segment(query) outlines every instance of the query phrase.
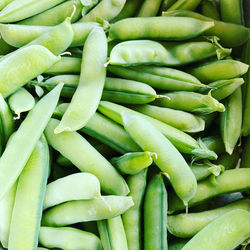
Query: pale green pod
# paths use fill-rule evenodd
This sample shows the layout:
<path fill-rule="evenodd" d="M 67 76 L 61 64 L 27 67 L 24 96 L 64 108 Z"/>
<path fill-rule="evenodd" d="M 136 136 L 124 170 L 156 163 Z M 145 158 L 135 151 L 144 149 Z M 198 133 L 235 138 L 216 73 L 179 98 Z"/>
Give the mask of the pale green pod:
<path fill-rule="evenodd" d="M 167 9 L 167 11 L 180 10 L 178 9 L 185 10 L 195 10 L 198 6 L 200 4 L 201 0 L 177 0 L 175 3 L 170 6 L 171 7 Z"/>
<path fill-rule="evenodd" d="M 63 178 L 58 179 L 53 182 L 49 183 L 46 188 L 46 191 L 43 206 L 43 210 L 48 208 L 59 204 L 65 202 L 73 200 L 82 200 L 87 199 L 100 198 L 101 194 L 100 187 L 100 183 L 98 179 L 94 175 L 87 173 L 78 173 L 70 175 Z"/>
<path fill-rule="evenodd" d="M 145 17 L 156 16 L 160 9 L 161 4 L 162 0 L 158 0 L 154 1 L 150 0 L 145 0 L 147 1 L 144 1 L 137 15 L 139 17 Z"/>
<path fill-rule="evenodd" d="M 14 0 L 1 0 L 0 5 L 0 10 L 4 9 L 9 3 L 13 1 Z"/>

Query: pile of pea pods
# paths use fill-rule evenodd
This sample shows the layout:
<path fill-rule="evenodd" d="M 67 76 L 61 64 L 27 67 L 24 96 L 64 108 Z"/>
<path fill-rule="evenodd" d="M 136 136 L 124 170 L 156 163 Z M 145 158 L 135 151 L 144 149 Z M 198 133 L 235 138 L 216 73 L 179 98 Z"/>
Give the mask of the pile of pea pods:
<path fill-rule="evenodd" d="M 249 69 L 250 59 L 249 20 L 244 20 L 244 13 L 249 13 L 249 1 L 231 0 L 0 0 L 0 214 L 0 249 L 17 250 L 55 249 L 76 250 L 220 250 L 247 249 L 250 238 L 250 75 Z"/>

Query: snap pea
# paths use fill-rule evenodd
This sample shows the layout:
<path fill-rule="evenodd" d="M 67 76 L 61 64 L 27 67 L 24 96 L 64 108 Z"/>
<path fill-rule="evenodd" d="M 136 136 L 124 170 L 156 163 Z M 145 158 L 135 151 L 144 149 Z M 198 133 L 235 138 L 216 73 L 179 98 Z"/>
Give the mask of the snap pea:
<path fill-rule="evenodd" d="M 201 14 L 208 17 L 213 19 L 216 20 L 220 20 L 220 14 L 217 8 L 217 5 L 216 0 L 203 0 L 201 3 Z"/>
<path fill-rule="evenodd" d="M 69 227 L 41 227 L 39 233 L 39 243 L 44 246 L 50 248 L 57 248 L 71 250 L 81 249 L 90 250 L 100 250 L 102 249 L 100 240 L 97 236 L 91 233 L 80 230 L 75 228 Z"/>
<path fill-rule="evenodd" d="M 15 197 L 16 192 L 17 182 L 16 182 L 3 197 L 0 201 L 0 221 L 1 219 L 0 228 L 0 241 L 3 246 L 3 247 L 8 248 L 9 231 L 10 227 L 11 220 L 13 208 L 14 207 Z"/>
<path fill-rule="evenodd" d="M 213 19 L 191 11 L 183 10 L 178 10 L 174 11 L 168 11 L 163 13 L 164 16 L 188 17 L 192 18 L 196 18 L 196 19 L 209 22 L 210 21 L 214 21 L 214 26 L 206 31 L 205 30 L 204 35 L 209 35 L 216 36 L 220 38 L 220 41 L 223 46 L 231 48 L 232 47 L 237 47 L 243 44 L 247 41 L 249 36 L 247 28 L 241 25 L 239 25 L 231 23 L 219 21 Z"/>
<path fill-rule="evenodd" d="M 18 179 L 14 205 L 10 227 L 9 236 L 8 249 L 12 250 L 21 249 L 35 249 L 38 245 L 38 235 L 40 227 L 40 223 L 42 215 L 42 206 L 47 182 L 49 167 L 49 152 L 48 145 L 43 135 L 37 143 L 31 155 Z M 30 188 L 32 187 L 32 193 Z"/>
<path fill-rule="evenodd" d="M 249 190 L 250 186 L 249 182 L 250 170 L 249 168 L 241 168 L 237 169 L 233 169 L 224 171 L 223 173 L 216 177 L 211 176 L 216 179 L 213 182 L 210 178 L 198 183 L 196 195 L 189 201 L 189 206 L 191 207 L 211 198 L 222 194 L 231 193 L 235 192 Z M 185 207 L 182 201 L 178 197 L 177 195 L 172 192 L 170 192 L 171 203 L 169 203 L 169 212 L 171 213 L 175 211 L 184 209 Z"/>
<path fill-rule="evenodd" d="M 125 212 L 122 216 L 123 223 L 127 238 L 128 246 L 129 250 L 140 250 L 142 246 L 142 218 L 141 211 L 143 198 L 146 186 L 147 170 L 148 169 L 145 169 L 136 174 L 128 177 L 127 182 L 130 189 L 130 195 L 134 201 L 134 205 Z"/>
<path fill-rule="evenodd" d="M 168 250 L 181 250 L 187 242 L 187 240 L 185 239 L 181 239 L 179 238 L 173 241 L 170 241 L 168 245 Z"/>
<path fill-rule="evenodd" d="M 143 2 L 138 13 L 137 14 L 138 17 L 147 17 L 156 16 L 160 9 L 162 0 L 158 0 L 154 1 L 150 0 L 147 0 Z"/>
<path fill-rule="evenodd" d="M 152 104 L 157 106 L 176 109 L 185 111 L 201 113 L 209 113 L 217 111 L 221 112 L 225 112 L 225 108 L 223 104 L 218 102 L 217 100 L 212 97 L 210 93 L 207 95 L 199 94 L 201 93 L 182 91 L 176 91 L 174 92 L 162 93 L 163 96 L 166 96 L 166 98 L 162 98 L 155 100 Z"/>
<path fill-rule="evenodd" d="M 14 0 L 2 0 L 0 3 L 0 10 L 4 9 L 9 3 L 13 1 Z"/>
<path fill-rule="evenodd" d="M 84 1 L 81 1 L 83 5 L 82 12 L 82 17 L 86 15 L 89 11 L 95 7 L 96 7 L 96 5 L 101 1 L 99 0 L 86 0 L 88 1 L 82 0 Z"/>
<path fill-rule="evenodd" d="M 76 200 L 83 200 L 87 199 L 100 198 L 101 194 L 100 189 L 100 183 L 98 179 L 94 175 L 87 173 L 78 173 L 70 175 L 63 178 L 57 179 L 56 181 L 52 182 L 47 185 L 44 199 L 43 208 L 44 209 L 54 206 L 67 201 Z"/>
<path fill-rule="evenodd" d="M 50 26 L 57 25 L 64 21 L 66 18 L 71 16 L 72 14 L 72 18 L 71 22 L 73 23 L 78 20 L 81 16 L 81 12 L 83 7 L 80 0 L 70 0 L 62 3 L 39 14 L 36 15 L 21 21 L 17 24 L 31 25 L 35 25 Z"/>
<path fill-rule="evenodd" d="M 137 144 L 133 141 L 127 133 L 121 126 L 104 116 L 98 113 L 95 113 L 85 126 L 80 131 L 95 138 L 105 144 L 111 147 L 115 151 L 123 154 L 128 152 L 132 152 L 141 151 Z M 57 116 L 61 117 L 65 111 L 68 104 L 62 104 L 57 107 L 58 108 L 54 111 L 57 112 Z"/>
<path fill-rule="evenodd" d="M 141 152 L 127 153 L 119 157 L 115 157 L 111 159 L 111 161 L 112 165 L 116 167 L 121 173 L 126 174 L 131 174 L 131 175 L 139 173 L 142 169 L 148 168 L 153 162 L 153 157 L 157 158 L 156 154 L 151 152 L 145 151 L 146 152 Z"/>
<path fill-rule="evenodd" d="M 248 65 L 239 61 L 229 59 L 225 60 L 221 60 L 209 62 L 202 64 L 197 67 L 193 67 L 187 71 L 196 77 L 201 81 L 205 83 L 207 83 L 215 81 L 227 79 L 234 78 L 244 75 L 248 70 Z"/>
<path fill-rule="evenodd" d="M 62 88 L 62 83 L 54 89 L 41 99 L 37 103 L 34 107 L 28 114 L 25 119 L 21 124 L 9 143 L 8 144 L 0 160 L 0 181 L 2 184 L 0 188 L 0 200 L 4 195 L 14 183 L 17 179 L 28 160 L 47 123 L 53 112 L 55 108 L 59 98 L 60 92 Z M 16 156 L 13 158 L 13 154 Z"/>
<path fill-rule="evenodd" d="M 42 73 L 50 67 L 55 63 L 60 60 L 60 58 L 52 54 L 49 50 L 42 46 L 38 45 L 33 45 L 20 49 L 4 57 L 0 61 L 0 71 L 6 73 L 1 75 L 0 80 L 0 91 L 4 98 L 13 93 L 17 89 L 22 86 L 33 78 Z"/>
<path fill-rule="evenodd" d="M 222 113 L 221 118 L 220 124 L 221 128 L 221 133 L 223 141 L 225 146 L 226 152 L 230 154 L 231 155 L 237 143 L 241 133 L 242 117 L 242 99 L 241 88 L 238 88 L 227 100 L 225 104 L 226 109 L 224 113 Z"/>
<path fill-rule="evenodd" d="M 209 150 L 213 151 L 217 154 L 221 154 L 225 152 L 225 149 L 224 144 L 221 137 L 219 136 L 209 136 L 202 138 L 202 140 L 203 142 Z"/>
<path fill-rule="evenodd" d="M 247 211 L 250 212 L 250 199 L 243 199 L 241 200 L 232 202 L 225 206 L 210 210 L 202 212 L 191 213 L 187 214 L 181 213 L 182 214 L 168 216 L 168 230 L 171 234 L 181 238 L 189 238 L 195 235 L 211 222 L 220 216 L 230 211 L 237 209 L 242 209 Z"/>
<path fill-rule="evenodd" d="M 95 21 L 100 18 L 105 20 L 109 21 L 116 17 L 121 11 L 126 1 L 127 0 L 103 0 L 98 4 L 91 10 L 78 21 L 80 22 L 84 22 Z"/>
<path fill-rule="evenodd" d="M 221 17 L 222 21 L 231 23 L 240 24 L 244 24 L 243 7 L 243 2 L 240 0 L 230 0 L 224 1 L 226 0 L 221 0 L 220 3 L 220 9 Z"/>
<path fill-rule="evenodd" d="M 158 250 L 163 249 L 167 249 L 167 230 L 166 226 L 167 222 L 167 211 L 168 207 L 167 198 L 167 193 L 161 173 L 153 177 L 149 183 L 145 193 L 144 208 L 144 250 L 154 249 Z"/>
<path fill-rule="evenodd" d="M 220 155 L 219 156 L 217 160 L 216 159 L 215 164 L 218 164 L 223 166 L 225 170 L 236 168 L 238 162 L 240 157 L 239 151 L 236 148 L 230 156 L 228 153 L 227 153 Z M 243 157 L 242 158 L 243 160 Z M 241 161 L 242 163 L 242 160 Z"/>
<path fill-rule="evenodd" d="M 99 105 L 98 110 L 102 113 L 118 123 L 123 124 L 122 118 L 121 116 L 123 112 L 134 114 L 138 115 L 138 116 L 142 117 L 150 122 L 170 140 L 171 143 L 181 152 L 189 154 L 193 154 L 198 157 L 216 159 L 217 157 L 215 153 L 211 151 L 209 151 L 201 141 L 197 141 L 190 136 L 181 131 L 174 128 L 153 118 L 147 116 L 117 104 L 112 103 L 104 101 L 101 101 Z"/>
<path fill-rule="evenodd" d="M 168 40 L 184 40 L 193 38 L 198 36 L 203 33 L 207 30 L 214 26 L 214 24 L 212 21 L 208 22 L 204 22 L 193 18 L 173 17 L 138 17 L 134 18 L 129 18 L 121 20 L 111 25 L 109 32 L 109 39 L 112 40 L 116 39 L 123 40 L 139 39 L 146 38 Z M 132 30 L 131 27 L 136 27 Z"/>
<path fill-rule="evenodd" d="M 159 131 L 148 121 L 139 116 L 127 113 L 123 113 L 122 116 L 124 126 L 126 130 L 140 147 L 145 151 L 155 152 L 158 155 L 154 159 L 155 164 L 161 169 L 161 171 L 165 172 L 175 191 L 186 206 L 189 200 L 195 195 L 197 183 L 195 177 L 187 164 L 182 156 L 178 151 L 160 131 Z M 182 177 L 185 176 L 185 179 Z"/>
<path fill-rule="evenodd" d="M 199 89 L 202 87 L 206 87 L 205 85 L 201 84 L 199 80 L 191 75 L 176 69 L 168 68 L 164 67 L 146 66 L 126 67 L 111 65 L 108 66 L 108 71 L 114 74 L 124 78 L 141 82 L 148 84 L 154 88 L 168 90 L 179 90 L 194 91 Z"/>
<path fill-rule="evenodd" d="M 185 132 L 192 133 L 203 131 L 205 127 L 205 121 L 199 117 L 194 115 L 193 114 L 178 110 L 176 110 L 168 108 L 164 108 L 151 105 L 143 104 L 145 105 L 133 105 L 131 108 L 136 111 L 154 118 L 178 129 Z"/>
<path fill-rule="evenodd" d="M 161 10 L 164 11 L 165 11 L 171 7 L 177 0 L 163 0 L 162 3 L 162 5 Z"/>
<path fill-rule="evenodd" d="M 126 236 L 121 216 L 118 216 L 113 218 L 106 220 L 97 221 L 98 230 L 99 232 L 102 244 L 104 250 L 128 250 L 128 248 Z"/>
<path fill-rule="evenodd" d="M 223 215 L 219 217 L 209 224 L 204 228 L 197 234 L 181 249 L 185 250 L 198 249 L 197 248 L 204 250 L 211 249 L 218 250 L 222 249 L 226 250 L 230 250 L 235 248 L 250 236 L 250 232 L 248 224 L 250 223 L 250 213 L 244 210 L 240 209 L 235 209 L 235 210 L 228 212 Z"/>
<path fill-rule="evenodd" d="M 19 21 L 42 12 L 63 2 L 65 0 L 43 0 L 39 1 L 33 0 L 26 0 L 18 1 L 20 0 L 16 0 L 12 1 L 1 11 L 0 16 L 0 23 L 9 23 Z"/>
<path fill-rule="evenodd" d="M 84 47 L 82 60 L 80 80 L 76 91 L 73 96 L 70 104 L 62 118 L 59 124 L 55 129 L 55 133 L 60 133 L 64 131 L 74 131 L 79 129 L 83 127 L 93 115 L 95 113 L 103 91 L 106 74 L 106 70 L 104 65 L 106 61 L 107 53 L 107 45 L 106 36 L 102 28 L 97 27 L 89 35 L 86 42 Z"/>
<path fill-rule="evenodd" d="M 45 130 L 45 134 L 47 138 L 50 145 L 64 156 L 70 160 L 74 165 L 82 171 L 91 173 L 95 175 L 99 180 L 101 184 L 102 189 L 107 193 L 121 195 L 125 195 L 129 192 L 127 184 L 124 180 L 118 173 L 112 165 L 93 147 L 82 136 L 76 132 L 66 132 L 58 134 L 54 134 L 54 130 L 59 123 L 59 121 L 55 119 L 51 119 L 48 124 Z"/>
<path fill-rule="evenodd" d="M 119 196 L 102 196 L 102 199 L 83 200 L 77 201 L 70 201 L 54 207 L 45 212 L 42 219 L 42 225 L 53 226 L 63 226 L 80 222 L 101 220 L 113 218 L 123 213 L 128 209 L 134 205 L 133 201 L 131 197 L 127 196 Z"/>
<path fill-rule="evenodd" d="M 171 8 L 168 8 L 168 11 L 179 10 L 179 9 L 186 10 L 195 10 L 198 6 L 200 4 L 201 0 L 177 0 L 174 4 L 169 7 Z"/>
<path fill-rule="evenodd" d="M 21 113 L 29 111 L 33 108 L 35 104 L 35 100 L 34 98 L 25 88 L 21 87 L 9 97 L 8 102 L 11 109 L 15 113 L 17 117 L 15 118 L 19 119 Z"/>

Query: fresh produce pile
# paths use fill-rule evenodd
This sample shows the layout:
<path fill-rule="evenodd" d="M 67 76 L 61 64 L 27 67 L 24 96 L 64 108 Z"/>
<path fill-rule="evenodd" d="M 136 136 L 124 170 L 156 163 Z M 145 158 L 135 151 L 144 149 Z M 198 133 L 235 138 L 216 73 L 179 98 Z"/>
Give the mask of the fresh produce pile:
<path fill-rule="evenodd" d="M 248 70 L 250 62 L 249 28 L 244 24 L 242 0 L 37 0 L 0 0 L 0 191 L 0 240 L 2 247 L 11 250 L 55 249 L 76 250 L 143 250 L 183 249 L 188 250 L 220 250 L 245 249 L 250 238 L 250 74 Z"/>

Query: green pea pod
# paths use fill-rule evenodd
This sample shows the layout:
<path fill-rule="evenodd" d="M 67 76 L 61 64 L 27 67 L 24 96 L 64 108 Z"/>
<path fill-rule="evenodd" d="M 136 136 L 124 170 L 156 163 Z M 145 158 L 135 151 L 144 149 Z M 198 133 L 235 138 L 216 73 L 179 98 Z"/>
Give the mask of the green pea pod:
<path fill-rule="evenodd" d="M 58 85 L 58 86 L 37 102 L 33 109 L 30 111 L 24 120 L 21 124 L 18 129 L 9 142 L 0 160 L 0 181 L 2 184 L 0 188 L 0 200 L 11 187 L 15 182 L 23 169 L 29 158 L 35 146 L 47 124 L 55 108 L 59 98 L 60 92 L 62 88 L 62 84 Z M 16 156 L 13 158 L 13 154 Z M 15 160 L 18 158 L 18 161 Z"/>
<path fill-rule="evenodd" d="M 2 0 L 0 3 L 0 10 L 4 9 L 9 3 L 13 1 L 14 0 Z"/>
<path fill-rule="evenodd" d="M 216 0 L 203 0 L 201 4 L 201 11 L 202 15 L 206 16 L 215 20 L 220 20 L 220 14 L 217 7 L 217 3 Z"/>
<path fill-rule="evenodd" d="M 198 6 L 200 4 L 201 0 L 177 0 L 169 9 L 168 7 L 168 11 L 179 10 L 179 9 L 186 10 L 195 10 Z"/>
<path fill-rule="evenodd" d="M 120 124 L 123 124 L 122 117 L 122 113 L 124 112 L 137 115 L 144 118 L 150 122 L 169 139 L 172 144 L 181 152 L 189 154 L 193 154 L 197 157 L 206 158 L 216 159 L 217 157 L 215 153 L 211 151 L 209 151 L 201 141 L 197 141 L 190 136 L 181 131 L 170 126 L 155 119 L 142 114 L 117 104 L 112 103 L 104 101 L 101 101 L 98 108 L 99 111 L 113 120 Z"/>
<path fill-rule="evenodd" d="M 33 96 L 24 88 L 19 88 L 17 91 L 12 94 L 8 100 L 9 105 L 12 111 L 17 115 L 16 119 L 19 119 L 21 113 L 29 111 L 33 108 L 35 104 L 35 100 Z"/>
<path fill-rule="evenodd" d="M 63 226 L 76 223 L 78 222 L 93 221 L 108 219 L 115 217 L 123 213 L 127 210 L 134 205 L 132 198 L 129 196 L 119 196 L 102 196 L 102 199 L 83 200 L 75 201 L 70 201 L 54 207 L 45 212 L 42 219 L 42 225 L 53 226 Z"/>
<path fill-rule="evenodd" d="M 194 206 L 204 201 L 222 194 L 244 191 L 250 188 L 249 178 L 250 174 L 250 168 L 240 168 L 238 169 L 227 170 L 223 172 L 223 173 L 216 177 L 212 176 L 212 179 L 207 179 L 203 181 L 198 183 L 196 195 L 188 202 L 190 207 Z M 180 210 L 184 209 L 185 207 L 182 201 L 178 197 L 177 195 L 170 191 L 170 196 L 171 202 L 169 205 L 169 213 Z M 227 184 L 230 183 L 230 185 Z"/>
<path fill-rule="evenodd" d="M 38 45 L 33 45 L 26 47 L 22 48 L 4 57 L 0 61 L 0 71 L 6 74 L 1 74 L 0 79 L 0 91 L 4 98 L 6 97 L 22 86 L 33 78 L 42 73 L 50 67 L 55 63 L 60 60 L 60 58 L 52 54 L 49 50 L 42 46 Z"/>
<path fill-rule="evenodd" d="M 221 17 L 222 21 L 231 23 L 240 24 L 244 25 L 243 6 L 243 2 L 240 0 L 221 0 L 220 3 L 220 9 Z"/>
<path fill-rule="evenodd" d="M 46 136 L 50 145 L 64 156 L 70 160 L 74 165 L 82 171 L 92 173 L 99 178 L 101 185 L 102 189 L 107 193 L 119 195 L 125 195 L 129 192 L 128 187 L 125 181 L 118 173 L 112 165 L 93 147 L 79 134 L 76 132 L 68 132 L 57 134 L 54 133 L 54 130 L 59 123 L 59 121 L 55 119 L 51 119 L 46 128 L 45 133 Z"/>
<path fill-rule="evenodd" d="M 176 110 L 168 108 L 164 108 L 151 105 L 143 104 L 145 105 L 134 105 L 129 107 L 132 108 L 132 109 L 141 113 L 149 116 L 172 126 L 182 131 L 190 133 L 194 133 L 196 132 L 203 131 L 205 127 L 205 121 L 199 117 L 189 113 L 178 110 Z"/>
<path fill-rule="evenodd" d="M 61 3 L 65 0 L 43 0 L 39 1 L 33 0 L 26 0 L 18 1 L 20 0 L 15 0 L 11 2 L 1 11 L 0 16 L 0 23 L 9 23 L 19 21 L 24 19 L 42 12 L 57 5 Z"/>
<path fill-rule="evenodd" d="M 168 245 L 168 250 L 180 250 L 184 247 L 187 242 L 187 240 L 185 239 L 176 238 L 174 241 L 170 241 Z"/>
<path fill-rule="evenodd" d="M 102 244 L 104 250 L 128 250 L 128 248 L 126 236 L 121 216 L 119 216 L 106 220 L 102 220 L 97 222 L 99 232 Z"/>
<path fill-rule="evenodd" d="M 112 165 L 116 167 L 118 170 L 124 174 L 129 174 L 133 175 L 134 174 L 138 174 L 141 170 L 149 167 L 153 162 L 153 157 L 157 158 L 157 155 L 154 153 L 146 151 L 147 152 L 140 152 L 128 153 L 124 155 L 119 157 L 115 157 L 111 159 L 111 161 Z"/>
<path fill-rule="evenodd" d="M 146 38 L 166 40 L 175 40 L 179 41 L 193 38 L 198 36 L 203 33 L 207 30 L 214 26 L 213 21 L 205 22 L 191 18 L 171 17 L 137 17 L 135 18 L 129 18 L 121 20 L 111 25 L 109 32 L 109 39 L 112 40 L 116 39 L 123 40 L 139 39 Z M 131 29 L 131 27 L 137 27 L 137 29 Z"/>
<path fill-rule="evenodd" d="M 161 169 L 161 171 L 165 172 L 175 191 L 178 195 L 183 201 L 186 206 L 188 202 L 195 194 L 197 183 L 195 177 L 187 164 L 182 156 L 178 151 L 164 135 L 159 131 L 148 121 L 140 116 L 127 113 L 124 112 L 122 115 L 123 123 L 126 130 L 140 147 L 145 151 L 155 152 L 157 155 L 154 160 L 155 164 Z M 186 176 L 184 181 L 183 176 Z"/>
<path fill-rule="evenodd" d="M 62 23 L 66 18 L 71 16 L 72 14 L 72 18 L 71 22 L 73 23 L 78 20 L 81 16 L 82 5 L 80 0 L 70 0 L 60 4 L 41 13 L 34 16 L 28 18 L 22 21 L 18 22 L 18 24 L 31 25 L 32 25 L 53 26 Z"/>
<path fill-rule="evenodd" d="M 130 189 L 130 194 L 134 202 L 134 206 L 133 206 L 125 212 L 122 216 L 123 223 L 127 238 L 128 246 L 129 250 L 138 250 L 142 249 L 142 212 L 141 214 L 142 203 L 146 186 L 147 170 L 148 169 L 143 170 L 137 174 L 128 177 L 127 181 Z"/>
<path fill-rule="evenodd" d="M 147 0 L 145 1 L 144 1 L 137 15 L 139 17 L 149 17 L 156 16 L 158 13 L 160 9 L 162 0 L 150 1 L 152 0 Z"/>
<path fill-rule="evenodd" d="M 121 126 L 104 116 L 98 113 L 95 113 L 85 126 L 80 131 L 100 141 L 109 146 L 114 150 L 119 153 L 124 154 L 130 152 L 134 152 L 141 151 L 137 144 L 133 141 L 127 133 Z M 62 117 L 62 116 L 65 111 L 68 104 L 64 103 L 57 107 L 55 111 L 58 117 Z"/>
<path fill-rule="evenodd" d="M 226 110 L 221 116 L 221 133 L 225 147 L 227 153 L 232 154 L 233 151 L 237 143 L 241 133 L 242 117 L 242 99 L 241 88 L 238 88 L 227 100 L 225 104 Z"/>
<path fill-rule="evenodd" d="M 1 222 L 0 227 L 0 241 L 3 246 L 3 247 L 8 248 L 9 231 L 10 227 L 11 220 L 13 208 L 14 207 L 17 182 L 16 182 L 3 197 L 0 201 L 0 218 Z"/>
<path fill-rule="evenodd" d="M 236 201 L 229 204 L 223 207 L 221 207 L 214 209 L 202 212 L 192 213 L 187 214 L 181 213 L 182 214 L 168 216 L 168 231 L 173 235 L 182 238 L 189 238 L 195 235 L 211 222 L 220 216 L 230 211 L 237 209 L 242 209 L 247 211 L 250 212 L 250 199 L 244 199 L 242 200 Z"/>
<path fill-rule="evenodd" d="M 102 28 L 95 28 L 89 35 L 84 47 L 82 60 L 80 80 L 76 91 L 73 96 L 70 104 L 62 118 L 59 124 L 55 129 L 55 133 L 60 133 L 64 131 L 75 131 L 83 127 L 88 121 L 95 112 L 98 106 L 99 101 L 100 101 L 104 85 L 106 74 L 106 69 L 104 65 L 106 61 L 107 53 L 107 45 L 106 36 Z"/>
<path fill-rule="evenodd" d="M 63 178 L 57 179 L 56 181 L 52 182 L 47 185 L 46 190 L 43 206 L 43 210 L 48 208 L 62 203 L 67 201 L 76 200 L 81 200 L 97 198 L 101 197 L 100 187 L 100 183 L 98 179 L 94 175 L 87 173 L 76 173 Z"/>
<path fill-rule="evenodd" d="M 102 249 L 100 240 L 97 236 L 91 233 L 80 230 L 75 228 L 69 227 L 41 227 L 39 233 L 39 243 L 44 246 L 50 248 L 57 248 L 71 250 L 79 249 L 92 250 L 100 250 Z"/>
<path fill-rule="evenodd" d="M 225 152 L 225 149 L 224 144 L 221 137 L 219 136 L 209 136 L 202 138 L 202 140 L 203 142 L 209 150 L 213 151 L 217 154 L 221 154 Z"/>
<path fill-rule="evenodd" d="M 225 112 L 225 108 L 223 104 L 218 102 L 217 100 L 212 97 L 210 93 L 207 95 L 199 94 L 201 93 L 182 91 L 178 91 L 174 92 L 170 92 L 161 94 L 167 97 L 165 98 L 161 98 L 154 101 L 153 104 L 162 107 L 171 108 L 190 112 L 205 113 L 209 113 L 217 111 L 221 112 Z"/>
<path fill-rule="evenodd" d="M 166 228 L 167 220 L 167 212 L 168 206 L 167 197 L 167 193 L 161 173 L 153 177 L 148 185 L 145 193 L 144 208 L 144 249 L 147 250 L 154 249 L 158 250 L 163 249 L 167 249 L 167 226 Z"/>
<path fill-rule="evenodd" d="M 210 35 L 220 37 L 220 41 L 223 46 L 231 48 L 232 47 L 237 47 L 243 44 L 247 41 L 249 36 L 248 29 L 248 28 L 241 25 L 226 22 L 218 21 L 195 12 L 184 10 L 178 10 L 174 11 L 168 11 L 163 13 L 164 17 L 165 16 L 186 17 L 195 18 L 199 20 L 208 22 L 210 21 L 214 21 L 214 26 L 203 33 L 206 35 Z"/>
<path fill-rule="evenodd" d="M 82 6 L 83 4 L 82 13 L 82 17 L 84 16 L 92 9 L 101 1 L 99 0 L 90 0 L 84 1 L 86 0 L 81 0 Z"/>
<path fill-rule="evenodd" d="M 163 67 L 147 66 L 127 67 L 123 67 L 119 66 L 109 65 L 107 70 L 114 74 L 124 78 L 141 82 L 148 84 L 154 88 L 168 90 L 179 90 L 194 91 L 206 86 L 201 84 L 199 80 L 191 75 L 179 70 Z"/>
<path fill-rule="evenodd" d="M 237 209 L 230 211 L 219 217 L 210 223 L 197 234 L 189 241 L 188 240 L 187 244 L 181 249 L 186 250 L 198 249 L 196 248 L 207 250 L 212 249 L 216 250 L 225 249 L 234 249 L 245 240 L 249 238 L 250 234 L 249 224 L 250 222 L 250 213 L 244 210 L 240 209 Z M 231 230 L 224 230 L 229 228 Z"/>
<path fill-rule="evenodd" d="M 23 249 L 35 249 L 38 244 L 38 235 L 40 227 L 40 223 L 42 215 L 42 209 L 48 175 L 49 165 L 49 151 L 47 143 L 44 136 L 38 141 L 18 180 L 15 201 L 10 227 L 8 249 L 12 250 L 20 248 L 21 245 Z"/>
<path fill-rule="evenodd" d="M 216 159 L 215 164 L 221 165 L 223 166 L 225 170 L 227 170 L 231 169 L 236 168 L 237 165 L 240 158 L 240 155 L 238 149 L 234 150 L 232 154 L 230 155 L 227 153 L 220 155 L 219 156 L 217 160 Z M 242 164 L 243 157 L 242 155 L 242 159 L 241 162 Z"/>

